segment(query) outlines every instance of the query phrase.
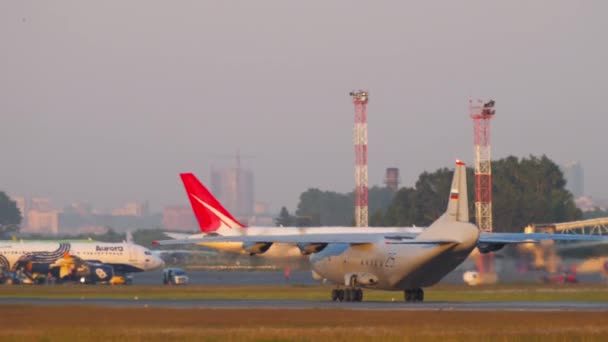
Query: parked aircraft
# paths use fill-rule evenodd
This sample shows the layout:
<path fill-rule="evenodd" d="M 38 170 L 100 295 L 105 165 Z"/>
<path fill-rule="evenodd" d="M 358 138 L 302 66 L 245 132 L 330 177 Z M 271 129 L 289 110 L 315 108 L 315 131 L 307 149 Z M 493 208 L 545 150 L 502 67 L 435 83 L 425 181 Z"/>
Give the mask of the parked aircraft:
<path fill-rule="evenodd" d="M 199 239 L 205 236 L 231 236 L 290 235 L 338 233 L 365 234 L 382 232 L 387 233 L 411 233 L 413 237 L 423 229 L 418 227 L 357 227 L 312 227 L 308 228 L 290 227 L 247 227 L 234 218 L 199 180 L 191 173 L 182 173 L 180 176 L 200 227 L 201 233 L 192 235 L 173 233 L 165 233 L 171 238 L 181 240 Z M 208 242 L 207 242 L 199 242 L 198 244 L 216 249 L 220 251 L 256 255 L 266 258 L 300 257 L 315 252 L 319 246 L 310 244 L 302 245 L 295 243 Z"/>
<path fill-rule="evenodd" d="M 477 248 L 483 253 L 499 250 L 507 244 L 517 244 L 527 242 L 536 242 L 549 239 L 575 241 L 608 241 L 608 237 L 600 236 L 536 233 L 532 234 L 514 233 L 490 233 L 480 232 L 476 226 L 469 222 L 465 164 L 457 160 L 446 212 L 427 228 L 417 235 L 395 232 L 356 234 L 349 232 L 289 235 L 283 234 L 257 236 L 251 235 L 242 235 L 207 237 L 197 239 L 169 240 L 162 244 L 171 244 L 221 242 L 242 243 L 253 246 L 270 246 L 275 243 L 297 244 L 302 249 L 311 251 L 310 261 L 312 269 L 320 276 L 338 285 L 331 293 L 332 300 L 361 301 L 363 297 L 363 288 L 404 291 L 406 302 L 417 302 L 425 300 L 423 288 L 434 285 L 466 259 L 473 249 Z"/>
<path fill-rule="evenodd" d="M 113 276 L 124 276 L 129 273 L 146 271 L 161 268 L 165 263 L 157 256 L 153 255 L 150 250 L 141 246 L 131 243 L 75 242 L 4 242 L 0 243 L 0 268 L 7 272 L 20 272 L 30 281 L 34 281 L 37 274 L 46 276 L 49 272 L 57 280 L 72 280 L 86 283 L 107 282 L 111 280 Z"/>

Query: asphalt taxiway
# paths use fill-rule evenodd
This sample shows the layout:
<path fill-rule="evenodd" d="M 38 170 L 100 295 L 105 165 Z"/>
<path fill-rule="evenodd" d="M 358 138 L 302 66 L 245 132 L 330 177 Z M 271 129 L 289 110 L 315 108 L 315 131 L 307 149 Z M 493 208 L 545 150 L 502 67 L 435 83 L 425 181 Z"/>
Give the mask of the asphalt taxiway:
<path fill-rule="evenodd" d="M 0 305 L 64 305 L 127 307 L 168 308 L 211 309 L 335 309 L 358 310 L 397 311 L 525 311 L 546 312 L 569 311 L 589 311 L 608 312 L 608 303 L 604 302 L 432 302 L 416 303 L 394 302 L 360 302 L 356 303 L 344 302 L 293 300 L 255 300 L 201 299 L 194 300 L 166 299 L 140 299 L 136 297 L 132 299 L 89 299 L 85 298 L 75 299 L 23 298 L 0 298 Z"/>
<path fill-rule="evenodd" d="M 312 278 L 310 271 L 294 270 L 286 278 L 283 270 L 271 271 L 220 271 L 198 270 L 187 270 L 191 285 L 207 285 L 211 286 L 230 285 L 266 285 L 271 286 L 284 285 L 288 286 L 295 285 L 317 285 L 321 282 Z M 534 283 L 539 281 L 544 273 L 542 272 L 529 272 L 525 274 L 519 274 L 515 273 L 507 274 L 501 273 L 501 283 L 505 284 L 514 283 Z M 161 270 L 133 274 L 133 283 L 136 285 L 162 285 L 162 279 Z M 458 270 L 447 275 L 440 283 L 443 284 L 463 284 L 462 271 Z M 596 275 L 582 275 L 578 277 L 580 282 L 593 284 L 603 282 L 602 276 L 598 274 Z"/>

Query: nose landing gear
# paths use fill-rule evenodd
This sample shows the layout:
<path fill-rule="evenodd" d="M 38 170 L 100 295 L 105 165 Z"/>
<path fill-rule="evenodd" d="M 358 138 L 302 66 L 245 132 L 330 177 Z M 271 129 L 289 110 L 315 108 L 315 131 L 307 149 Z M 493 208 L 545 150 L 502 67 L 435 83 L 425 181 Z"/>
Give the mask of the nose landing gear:
<path fill-rule="evenodd" d="M 336 301 L 357 302 L 361 302 L 363 298 L 363 292 L 361 288 L 357 286 L 357 275 L 351 274 L 345 276 L 345 280 L 346 286 L 344 289 L 339 288 L 333 289 L 331 293 L 331 297 L 332 301 Z"/>

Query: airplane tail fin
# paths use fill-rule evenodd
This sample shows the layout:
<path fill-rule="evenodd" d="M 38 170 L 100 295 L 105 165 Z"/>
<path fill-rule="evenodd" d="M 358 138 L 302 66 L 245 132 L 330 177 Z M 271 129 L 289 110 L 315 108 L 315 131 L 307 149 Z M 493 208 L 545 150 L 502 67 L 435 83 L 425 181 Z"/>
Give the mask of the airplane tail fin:
<path fill-rule="evenodd" d="M 216 232 L 221 234 L 222 230 L 233 228 L 242 228 L 246 227 L 233 217 L 192 173 L 182 173 L 180 175 L 193 210 L 199 224 L 201 232 L 207 233 Z"/>
<path fill-rule="evenodd" d="M 464 162 L 457 160 L 451 187 L 446 213 L 444 215 L 448 221 L 457 222 L 469 222 L 468 194 L 467 191 L 466 166 Z"/>

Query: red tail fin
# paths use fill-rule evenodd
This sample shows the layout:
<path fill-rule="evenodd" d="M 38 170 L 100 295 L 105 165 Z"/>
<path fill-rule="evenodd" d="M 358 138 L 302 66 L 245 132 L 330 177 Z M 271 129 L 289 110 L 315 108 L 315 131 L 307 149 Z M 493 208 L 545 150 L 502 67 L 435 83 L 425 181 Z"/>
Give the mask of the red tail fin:
<path fill-rule="evenodd" d="M 245 227 L 228 212 L 192 173 L 182 173 L 180 175 L 193 210 L 198 221 L 201 232 L 214 232 L 221 228 L 241 228 Z"/>

